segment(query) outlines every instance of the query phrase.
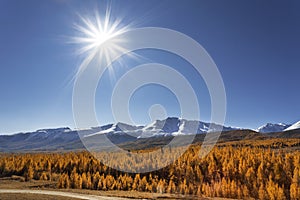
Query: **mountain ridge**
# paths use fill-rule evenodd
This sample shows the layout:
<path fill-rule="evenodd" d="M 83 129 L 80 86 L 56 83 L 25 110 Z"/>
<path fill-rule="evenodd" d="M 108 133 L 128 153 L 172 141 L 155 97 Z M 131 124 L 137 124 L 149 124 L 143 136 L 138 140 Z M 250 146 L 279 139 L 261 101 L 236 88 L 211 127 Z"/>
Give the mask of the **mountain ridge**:
<path fill-rule="evenodd" d="M 273 133 L 292 130 L 300 129 L 300 121 L 297 122 L 293 124 L 279 123 L 268 123 L 259 127 L 260 128 L 255 129 L 255 131 L 262 133 Z"/>
<path fill-rule="evenodd" d="M 262 133 L 279 132 L 280 132 L 291 126 L 291 124 L 279 123 L 268 123 L 266 124 L 261 126 L 254 131 L 256 131 Z"/>
<path fill-rule="evenodd" d="M 290 126 L 283 131 L 286 131 L 298 129 L 300 129 L 300 121 L 299 121 L 295 123 Z"/>
<path fill-rule="evenodd" d="M 194 126 L 194 131 L 189 132 L 196 132 L 196 134 L 205 133 L 209 131 L 217 131 L 221 130 L 223 131 L 248 129 L 249 128 L 244 128 L 219 125 L 215 123 L 211 122 L 206 122 L 194 120 L 190 120 L 173 117 L 168 117 L 165 119 L 152 121 L 150 124 L 142 125 L 137 125 L 137 126 L 120 122 L 115 123 L 111 123 L 99 126 L 83 129 L 72 129 L 69 127 L 47 128 L 38 129 L 34 131 L 21 132 L 10 134 L 1 133 L 0 136 L 8 136 L 20 134 L 37 133 L 37 132 L 42 133 L 50 134 L 54 132 L 72 132 L 70 131 L 85 132 L 85 131 L 89 132 L 92 130 L 96 132 L 98 131 L 103 133 L 111 131 L 123 131 L 121 130 L 133 131 L 137 129 L 142 129 L 145 131 L 150 131 L 157 132 L 157 129 L 159 129 L 166 133 L 173 133 L 179 131 L 182 133 L 188 133 L 188 131 L 184 130 L 184 125 L 188 124 L 193 127 Z M 281 123 L 267 123 L 261 126 L 256 129 L 249 129 L 257 132 L 264 133 L 268 133 L 285 131 L 297 129 L 300 129 L 300 121 L 293 124 Z M 164 126 L 164 124 L 168 125 L 169 121 L 177 121 L 178 127 L 174 128 L 170 128 L 170 126 Z M 212 130 L 207 130 L 211 124 Z M 195 124 L 199 124 L 199 127 L 196 127 L 195 128 Z M 152 127 L 157 123 L 156 127 Z M 181 135 L 179 134 L 173 134 L 176 135 Z M 195 130 L 197 128 L 197 132 Z"/>
<path fill-rule="evenodd" d="M 105 146 L 105 142 L 100 143 L 104 133 L 111 142 L 117 145 L 136 143 L 136 142 L 150 146 L 153 144 L 158 144 L 162 141 L 168 141 L 175 137 L 184 138 L 192 134 L 195 134 L 197 139 L 203 139 L 207 133 L 214 132 L 222 132 L 220 138 L 226 141 L 230 141 L 255 138 L 257 139 L 262 138 L 300 138 L 300 129 L 286 130 L 287 129 L 275 132 L 259 132 L 253 130 L 222 126 L 214 123 L 201 122 L 194 120 L 188 120 L 172 117 L 170 117 L 163 120 L 157 120 L 145 126 L 136 126 L 123 123 L 108 124 L 103 126 L 79 130 L 73 130 L 67 127 L 44 129 L 39 129 L 36 131 L 24 133 L 19 133 L 11 135 L 0 135 L 0 152 L 29 151 L 61 151 L 85 149 L 81 139 L 88 139 L 95 145 L 99 145 L 98 142 Z M 292 127 L 297 128 L 300 122 L 296 122 Z M 269 127 L 273 127 L 270 123 Z M 144 143 L 146 142 L 151 142 L 148 144 Z"/>

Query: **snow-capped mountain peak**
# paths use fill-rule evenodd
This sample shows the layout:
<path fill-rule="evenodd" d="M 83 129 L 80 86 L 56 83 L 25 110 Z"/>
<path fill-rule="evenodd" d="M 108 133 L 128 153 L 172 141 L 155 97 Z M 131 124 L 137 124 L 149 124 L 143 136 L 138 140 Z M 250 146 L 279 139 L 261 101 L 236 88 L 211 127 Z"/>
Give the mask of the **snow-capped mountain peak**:
<path fill-rule="evenodd" d="M 173 117 L 169 117 L 163 120 L 156 120 L 143 128 L 143 131 L 157 131 L 161 132 L 170 133 L 178 131 L 180 122 L 180 119 L 178 118 Z"/>
<path fill-rule="evenodd" d="M 113 124 L 109 126 L 104 127 L 104 126 L 100 127 L 100 131 L 85 135 L 85 137 L 89 137 L 101 134 L 114 135 L 122 135 L 126 134 L 134 137 L 141 138 L 164 136 L 188 135 L 195 134 L 199 134 L 218 131 L 225 130 L 223 131 L 237 130 L 238 128 L 227 127 L 220 125 L 193 120 L 188 120 L 182 119 L 175 117 L 169 117 L 162 120 L 156 120 L 149 124 L 145 126 L 135 126 L 122 123 Z"/>
<path fill-rule="evenodd" d="M 283 131 L 284 130 L 290 126 L 291 126 L 290 124 L 280 123 L 272 124 L 274 123 L 268 123 L 262 126 L 255 130 L 258 132 L 263 133 L 279 132 Z"/>
<path fill-rule="evenodd" d="M 51 133 L 64 132 L 68 132 L 73 131 L 68 127 L 64 127 L 60 128 L 56 128 L 44 129 L 40 129 L 35 132 L 44 133 Z"/>
<path fill-rule="evenodd" d="M 300 129 L 300 121 L 299 121 L 295 123 L 284 130 L 285 131 L 293 130 L 296 129 Z"/>

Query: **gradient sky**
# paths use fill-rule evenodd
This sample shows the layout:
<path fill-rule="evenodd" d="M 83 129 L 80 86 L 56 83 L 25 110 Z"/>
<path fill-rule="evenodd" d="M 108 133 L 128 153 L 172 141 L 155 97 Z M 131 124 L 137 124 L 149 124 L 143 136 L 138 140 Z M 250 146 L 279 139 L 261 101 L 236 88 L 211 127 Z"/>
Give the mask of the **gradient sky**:
<path fill-rule="evenodd" d="M 299 89 L 300 77 L 300 2 L 296 0 L 292 1 L 260 0 L 242 1 L 238 0 L 218 1 L 212 0 L 208 1 L 144 0 L 112 1 L 112 11 L 114 15 L 124 17 L 124 22 L 135 22 L 137 27 L 149 26 L 170 28 L 182 32 L 198 41 L 207 51 L 216 63 L 223 78 L 227 96 L 227 110 L 226 125 L 238 126 L 248 128 L 255 128 L 267 122 L 278 122 L 293 123 L 300 120 L 300 94 Z M 72 112 L 72 91 L 73 87 L 72 78 L 83 58 L 75 54 L 76 47 L 67 43 L 68 38 L 74 35 L 73 24 L 78 21 L 77 13 L 87 15 L 97 7 L 101 10 L 106 7 L 106 1 L 73 1 L 63 0 L 49 1 L 29 0 L 25 1 L 1 0 L 0 6 L 0 133 L 5 134 L 42 128 L 67 126 L 74 127 Z M 140 124 L 149 123 L 148 108 L 155 103 L 164 105 L 170 116 L 179 116 L 178 102 L 172 93 L 165 88 L 157 86 L 145 86 L 137 91 L 131 99 L 130 104 L 133 119 Z M 172 66 L 190 80 L 200 102 L 201 119 L 208 122 L 210 115 L 210 102 L 206 87 L 201 78 L 194 75 L 193 69 L 184 60 L 166 52 L 145 50 L 138 52 L 149 60 Z M 107 72 L 99 84 L 96 100 L 97 114 L 102 125 L 114 121 L 110 113 L 109 100 L 115 80 L 110 80 Z M 133 61 L 128 59 L 128 66 L 120 67 L 116 66 L 115 75 L 116 80 L 129 69 L 131 65 L 143 63 L 148 61 Z"/>

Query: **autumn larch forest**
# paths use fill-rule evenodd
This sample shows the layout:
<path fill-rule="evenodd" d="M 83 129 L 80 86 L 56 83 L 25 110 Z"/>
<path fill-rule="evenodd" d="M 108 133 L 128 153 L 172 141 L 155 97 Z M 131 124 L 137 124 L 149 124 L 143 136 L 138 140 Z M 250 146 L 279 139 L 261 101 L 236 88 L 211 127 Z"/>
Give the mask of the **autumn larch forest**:
<path fill-rule="evenodd" d="M 198 153 L 200 145 L 193 145 L 179 158 L 172 164 L 157 171 L 140 174 L 126 173 L 115 170 L 104 165 L 98 160 L 93 157 L 90 153 L 85 151 L 77 152 L 53 153 L 37 153 L 1 154 L 0 161 L 0 173 L 1 177 L 8 177 L 13 175 L 22 176 L 24 181 L 39 180 L 50 180 L 56 182 L 55 188 L 72 188 L 94 190 L 111 190 L 138 191 L 154 193 L 166 193 L 186 195 L 198 197 L 221 197 L 242 199 L 251 197 L 257 199 L 276 200 L 282 200 L 287 199 L 296 200 L 300 198 L 300 152 L 289 150 L 293 147 L 299 146 L 300 143 L 298 139 L 275 139 L 270 141 L 242 142 L 231 142 L 219 144 L 205 157 L 200 159 Z"/>

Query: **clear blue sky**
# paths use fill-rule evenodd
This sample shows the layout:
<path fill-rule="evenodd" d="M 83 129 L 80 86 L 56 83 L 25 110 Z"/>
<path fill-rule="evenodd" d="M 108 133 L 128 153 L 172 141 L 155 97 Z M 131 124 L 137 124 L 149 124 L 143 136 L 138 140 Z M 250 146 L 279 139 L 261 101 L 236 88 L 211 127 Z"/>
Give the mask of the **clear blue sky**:
<path fill-rule="evenodd" d="M 161 0 L 143 1 L 138 0 L 130 1 L 112 1 L 113 14 L 124 16 L 126 20 L 138 22 L 136 26 L 155 26 L 169 28 L 185 33 L 199 42 L 209 53 L 219 68 L 225 84 L 227 96 L 227 113 L 226 124 L 240 127 L 255 128 L 267 122 L 282 122 L 291 123 L 300 120 L 300 94 L 299 89 L 300 77 L 300 2 L 296 0 L 292 1 L 260 0 L 242 1 L 238 0 L 220 1 L 211 0 L 207 1 L 165 1 Z M 76 1 L 62 0 L 46 1 L 29 1 L 1 0 L 0 6 L 0 133 L 9 133 L 33 130 L 41 128 L 67 126 L 74 127 L 72 112 L 72 79 L 82 59 L 74 54 L 75 46 L 66 43 L 68 36 L 74 36 L 73 23 L 79 20 L 76 13 L 87 13 L 95 9 L 96 4 L 99 8 L 106 7 L 106 1 Z M 130 104 L 133 111 L 133 118 L 139 123 L 148 123 L 149 119 L 147 111 L 152 104 L 158 103 L 165 106 L 169 115 L 175 116 L 179 113 L 178 104 L 173 94 L 164 88 L 156 86 L 142 88 L 135 93 Z M 108 76 L 102 79 L 99 85 L 97 96 L 97 110 L 102 123 L 113 122 L 109 109 L 109 100 L 114 81 L 108 80 Z M 208 94 L 201 77 L 196 77 L 191 69 L 187 67 L 180 71 L 190 80 L 194 88 L 198 91 L 197 95 L 200 100 L 201 117 L 205 121 L 209 120 L 210 103 Z M 189 66 L 183 60 L 165 52 L 146 50 L 140 54 L 148 56 L 150 60 L 174 66 Z M 116 78 L 120 77 L 129 67 L 116 72 Z"/>

